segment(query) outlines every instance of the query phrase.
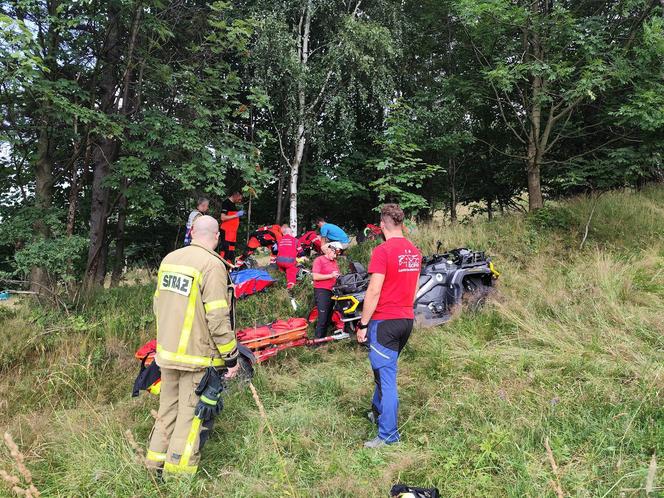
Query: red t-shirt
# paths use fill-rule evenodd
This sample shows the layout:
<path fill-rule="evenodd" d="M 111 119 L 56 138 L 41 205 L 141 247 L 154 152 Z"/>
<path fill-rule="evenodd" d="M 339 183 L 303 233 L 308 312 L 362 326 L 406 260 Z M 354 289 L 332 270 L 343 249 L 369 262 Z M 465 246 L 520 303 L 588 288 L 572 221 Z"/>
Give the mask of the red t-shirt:
<path fill-rule="evenodd" d="M 312 269 L 312 273 L 325 274 L 330 274 L 336 271 L 339 271 L 338 265 L 336 260 L 330 260 L 325 256 L 319 256 L 314 261 Z M 316 288 L 332 290 L 337 278 L 329 278 L 331 279 L 319 280 L 313 280 L 314 288 Z"/>
<path fill-rule="evenodd" d="M 278 245 L 278 257 L 289 258 L 293 258 L 293 263 L 298 253 L 298 246 L 299 244 L 298 239 L 290 235 L 284 235 Z"/>
<path fill-rule="evenodd" d="M 420 272 L 421 260 L 421 253 L 410 241 L 403 237 L 393 237 L 375 248 L 372 253 L 368 269 L 368 273 L 376 273 L 385 275 L 384 281 L 377 306 L 372 318 L 376 320 L 399 319 L 414 319 L 413 304 Z"/>

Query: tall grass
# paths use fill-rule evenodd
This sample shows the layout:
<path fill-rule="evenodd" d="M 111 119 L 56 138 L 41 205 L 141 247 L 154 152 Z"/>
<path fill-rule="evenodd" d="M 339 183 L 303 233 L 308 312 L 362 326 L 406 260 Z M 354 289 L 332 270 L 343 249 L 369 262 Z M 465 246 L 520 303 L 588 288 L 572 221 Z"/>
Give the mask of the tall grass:
<path fill-rule="evenodd" d="M 664 189 L 656 188 L 637 193 L 614 193 L 553 204 L 534 216 L 507 215 L 494 221 L 450 227 L 420 227 L 414 238 L 424 253 L 433 251 L 439 239 L 445 248 L 465 246 L 488 251 L 502 273 L 497 295 L 483 311 L 463 314 L 441 328 L 415 330 L 400 362 L 400 424 L 404 442 L 375 452 L 361 447 L 376 431 L 365 418 L 373 383 L 365 351 L 349 341 L 314 350 L 290 350 L 258 368 L 254 382 L 275 440 L 248 389 L 236 385 L 226 396 L 226 405 L 204 454 L 199 474 L 193 479 L 156 484 L 136 461 L 135 451 L 124 432 L 129 428 L 139 444 L 147 439 L 157 399 L 145 395 L 131 400 L 128 393 L 138 366 L 132 358 L 135 347 L 154 334 L 151 312 L 151 285 L 133 286 L 101 292 L 81 313 L 66 316 L 29 307 L 1 311 L 0 365 L 0 425 L 14 436 L 43 496 L 323 496 L 384 497 L 395 482 L 438 487 L 444 496 L 555 496 L 557 485 L 568 496 L 641 496 L 663 492 L 661 475 L 653 477 L 652 455 L 660 463 L 664 448 L 664 414 L 662 408 L 664 345 Z M 238 303 L 238 320 L 241 327 L 294 315 L 280 275 L 276 288 Z M 302 283 L 295 292 L 303 316 L 311 305 L 311 285 Z M 367 261 L 369 245 L 349 250 L 348 259 Z M 583 249 L 579 249 L 593 205 L 594 212 Z M 11 456 L 0 454 L 0 468 L 10 469 Z"/>

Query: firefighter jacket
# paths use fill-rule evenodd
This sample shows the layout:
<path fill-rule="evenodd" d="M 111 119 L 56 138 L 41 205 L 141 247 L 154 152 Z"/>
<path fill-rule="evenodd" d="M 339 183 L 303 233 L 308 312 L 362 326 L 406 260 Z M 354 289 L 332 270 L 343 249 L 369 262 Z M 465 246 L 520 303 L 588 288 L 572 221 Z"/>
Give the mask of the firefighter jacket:
<path fill-rule="evenodd" d="M 232 367 L 236 364 L 238 352 L 232 320 L 233 291 L 225 264 L 218 255 L 197 244 L 193 244 L 170 253 L 164 259 L 159 267 L 157 287 L 154 297 L 154 308 L 157 324 L 157 343 L 156 362 L 162 368 L 190 371 L 200 370 L 210 366 L 219 367 L 223 366 Z"/>

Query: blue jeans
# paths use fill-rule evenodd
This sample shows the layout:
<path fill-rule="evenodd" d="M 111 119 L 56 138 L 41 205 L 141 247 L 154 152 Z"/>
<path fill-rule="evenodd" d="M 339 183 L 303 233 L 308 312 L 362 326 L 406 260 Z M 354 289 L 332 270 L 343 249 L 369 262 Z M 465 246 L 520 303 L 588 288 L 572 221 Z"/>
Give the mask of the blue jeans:
<path fill-rule="evenodd" d="M 372 402 L 372 409 L 377 418 L 378 426 L 378 437 L 389 443 L 398 441 L 400 437 L 398 430 L 398 412 L 399 402 L 397 388 L 398 358 L 409 337 L 412 330 L 413 320 L 403 319 L 393 320 L 370 320 L 368 328 L 369 359 L 374 375 L 375 387 Z"/>

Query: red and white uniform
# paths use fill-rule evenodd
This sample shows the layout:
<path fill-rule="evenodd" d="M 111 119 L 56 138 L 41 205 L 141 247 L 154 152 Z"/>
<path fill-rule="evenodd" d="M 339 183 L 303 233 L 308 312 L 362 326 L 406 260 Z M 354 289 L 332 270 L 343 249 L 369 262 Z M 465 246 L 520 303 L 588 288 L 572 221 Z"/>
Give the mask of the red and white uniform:
<path fill-rule="evenodd" d="M 287 288 L 290 289 L 296 284 L 297 271 L 296 260 L 299 250 L 299 243 L 298 239 L 290 235 L 284 235 L 279 242 L 276 262 L 279 269 L 285 272 L 287 281 Z"/>

